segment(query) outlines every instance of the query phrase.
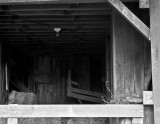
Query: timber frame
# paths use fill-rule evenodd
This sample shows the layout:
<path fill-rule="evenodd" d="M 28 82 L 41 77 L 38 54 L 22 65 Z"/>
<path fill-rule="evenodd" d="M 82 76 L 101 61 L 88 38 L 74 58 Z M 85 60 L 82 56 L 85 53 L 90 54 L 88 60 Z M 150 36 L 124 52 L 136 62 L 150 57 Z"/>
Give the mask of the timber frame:
<path fill-rule="evenodd" d="M 159 17 L 160 11 L 160 1 L 158 0 L 151 0 L 150 11 L 151 9 L 151 30 L 139 19 L 125 6 L 123 4 L 120 0 L 105 0 L 105 1 L 110 3 L 114 8 L 130 22 L 142 35 L 150 41 L 150 36 L 151 38 L 152 57 L 153 85 L 153 99 L 152 96 L 152 92 L 144 92 L 144 99 L 143 97 L 144 103 L 141 105 L 109 105 L 111 104 L 103 105 L 1 105 L 0 108 L 0 117 L 8 118 L 8 124 L 15 124 L 19 123 L 17 118 L 24 117 L 24 118 L 31 117 L 84 117 L 129 117 L 133 118 L 132 123 L 141 124 L 143 124 L 144 110 L 144 105 L 153 105 L 154 107 L 154 118 L 155 124 L 159 124 L 160 122 L 160 98 L 159 91 L 160 85 L 159 80 L 160 82 L 160 75 L 159 77 L 160 71 L 160 55 L 159 53 L 160 49 L 160 45 L 159 41 L 160 37 L 159 33 L 160 31 L 160 15 Z M 63 0 L 0 0 L 0 4 L 18 3 L 39 2 L 58 2 L 60 3 L 65 1 Z M 74 2 L 79 2 L 82 0 L 74 0 Z M 67 0 L 67 2 L 73 2 L 73 0 Z M 104 2 L 104 0 L 99 0 L 99 2 Z M 129 1 L 138 1 L 136 0 L 128 0 Z M 87 3 L 91 0 L 86 0 Z M 91 1 L 94 2 L 98 0 L 96 0 Z M 123 0 L 123 1 L 127 1 L 127 0 Z M 117 111 L 112 111 L 115 110 Z M 57 113 L 54 112 L 56 111 Z"/>

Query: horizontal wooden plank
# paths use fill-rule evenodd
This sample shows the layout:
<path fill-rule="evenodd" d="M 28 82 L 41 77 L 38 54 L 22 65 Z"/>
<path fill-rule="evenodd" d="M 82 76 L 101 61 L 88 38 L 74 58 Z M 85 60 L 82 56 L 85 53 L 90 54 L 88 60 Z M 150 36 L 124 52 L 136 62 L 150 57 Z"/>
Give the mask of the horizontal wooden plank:
<path fill-rule="evenodd" d="M 73 4 L 29 4 L 29 6 L 21 5 L 17 4 L 19 5 L 9 6 L 9 10 L 10 12 L 25 11 L 42 11 L 57 10 L 107 10 L 111 9 L 111 6 L 107 3 L 77 3 Z"/>
<path fill-rule="evenodd" d="M 29 3 L 35 4 L 39 3 L 40 4 L 45 2 L 46 3 L 97 3 L 106 2 L 106 0 L 0 0 L 0 4 L 18 4 L 16 3 L 20 4 L 24 4 L 28 3 L 31 4 Z M 124 2 L 138 2 L 138 0 L 121 0 Z"/>
<path fill-rule="evenodd" d="M 109 28 L 109 25 L 102 25 L 96 24 L 92 24 L 82 25 L 84 24 L 79 25 L 67 24 L 55 24 L 57 25 L 52 25 L 51 28 L 53 28 L 57 27 L 55 28 L 59 27 L 57 28 L 61 27 L 63 29 L 67 28 L 70 29 L 74 29 L 79 28 L 84 29 L 97 28 L 99 29 L 102 28 L 100 29 Z M 37 29 L 35 30 L 39 29 L 42 30 L 40 29 L 45 29 L 52 30 L 48 27 L 50 26 L 46 24 L 31 24 L 33 25 L 29 25 L 28 30 L 33 29 L 31 30 L 35 29 L 33 30 Z M 8 29 L 8 30 L 12 28 L 17 29 L 22 29 L 22 26 L 21 25 L 11 24 L 5 24 L 1 25 L 3 24 L 0 25 L 1 29 L 0 27 L 1 31 L 3 29 Z"/>
<path fill-rule="evenodd" d="M 63 28 L 62 31 L 62 32 L 66 33 L 64 32 L 70 33 L 74 32 L 81 33 L 90 32 L 92 33 L 99 32 L 97 33 L 102 32 L 104 33 L 105 32 L 110 32 L 110 28 L 101 28 L 103 29 L 99 28 L 98 28 L 84 29 L 86 28 L 82 29 L 84 28 L 76 29 L 72 28 L 74 29 L 67 29 Z M 52 31 L 47 28 L 40 28 L 38 29 L 32 29 L 26 30 L 26 34 L 27 32 L 31 32 L 35 33 L 38 32 L 36 33 L 41 32 L 50 32 Z M 10 33 L 15 32 L 19 32 L 22 30 L 18 29 L 11 28 L 7 29 L 8 28 L 1 30 L 0 31 L 1 32 L 12 32 Z"/>
<path fill-rule="evenodd" d="M 10 25 L 14 24 L 19 25 L 23 25 L 27 26 L 25 25 L 39 24 L 47 24 L 52 25 L 63 24 L 61 25 L 66 24 L 74 24 L 72 25 L 85 24 L 83 25 L 88 24 L 88 25 L 93 24 L 98 24 L 102 25 L 100 24 L 109 25 L 112 23 L 110 22 L 105 21 L 107 20 L 100 21 L 96 20 L 98 21 L 73 21 L 75 20 L 71 21 L 63 20 L 64 21 L 61 20 L 57 21 L 59 20 L 55 21 L 48 21 L 50 20 L 44 21 L 39 22 L 41 21 L 23 22 L 25 23 L 21 22 L 12 22 L 14 23 L 7 21 L 2 22 L 0 19 L 0 25 L 7 24 L 12 24 Z"/>
<path fill-rule="evenodd" d="M 146 105 L 153 105 L 153 92 L 151 91 L 143 91 L 143 104 Z"/>
<path fill-rule="evenodd" d="M 126 19 L 129 23 L 133 25 L 133 27 L 136 27 L 134 28 L 138 30 L 136 31 L 139 31 L 149 42 L 150 40 L 150 30 L 137 16 L 133 13 L 119 0 L 108 0 L 108 3 L 114 7 L 112 8 L 116 8 L 114 9 L 119 12 L 125 19 L 126 17 Z"/>
<path fill-rule="evenodd" d="M 72 93 L 68 93 L 67 96 L 77 99 L 78 99 L 91 102 L 96 103 L 102 103 L 102 99 L 101 101 L 100 98 L 88 96 L 83 95 L 74 93 L 70 92 Z M 68 88 L 68 90 L 69 90 L 69 89 Z"/>
<path fill-rule="evenodd" d="M 53 31 L 54 32 L 49 31 L 45 32 L 31 32 L 33 31 L 29 32 L 31 31 L 24 32 L 26 31 L 12 32 L 2 32 L 1 30 L 0 34 L 1 36 L 4 35 L 17 36 L 21 36 L 19 37 L 24 36 L 28 36 L 30 33 L 32 37 L 36 36 L 34 37 L 41 35 L 50 35 L 54 36 L 56 35 L 53 35 L 57 33 Z M 79 36 L 79 38 L 82 34 L 83 37 L 95 35 L 94 36 L 96 35 L 97 36 L 107 36 L 105 35 L 110 33 L 108 32 L 90 32 L 84 33 L 86 32 L 82 33 L 84 32 L 65 32 L 61 31 L 59 34 L 62 36 L 73 36 L 71 37 L 75 36 Z"/>
<path fill-rule="evenodd" d="M 71 90 L 72 92 L 82 94 L 96 97 L 101 98 L 103 98 L 101 97 L 105 95 L 104 94 L 90 91 L 79 89 L 77 88 L 73 88 L 72 86 Z"/>
<path fill-rule="evenodd" d="M 72 46 L 70 47 L 75 46 L 81 46 L 81 44 L 78 44 L 78 41 L 68 41 L 64 42 L 66 41 L 56 42 L 50 41 L 47 41 L 43 42 L 44 44 L 45 45 L 62 46 L 60 45 L 67 46 Z M 95 46 L 99 44 L 102 44 L 100 46 L 104 44 L 105 44 L 105 40 L 101 41 L 98 41 L 98 44 L 96 40 L 94 41 L 95 40 L 91 41 L 85 41 L 80 43 L 84 43 L 86 47 L 87 46 L 88 46 L 92 45 Z M 23 41 L 14 41 L 12 42 L 13 41 L 9 42 L 9 44 L 14 46 L 15 44 L 15 46 L 18 45 L 30 45 L 35 43 L 33 42 L 25 41 L 21 42 Z"/>
<path fill-rule="evenodd" d="M 15 15 L 15 14 L 19 16 L 49 16 L 56 15 L 54 16 L 64 15 L 69 15 L 67 16 L 75 15 L 73 16 L 80 15 L 111 15 L 111 11 L 107 10 L 108 11 L 104 10 L 86 10 L 88 11 L 84 10 L 72 10 L 74 11 L 68 10 L 70 11 L 64 10 L 55 10 L 51 11 L 18 11 L 12 14 L 13 13 L 9 14 L 6 15 L 12 16 L 10 15 Z"/>
<path fill-rule="evenodd" d="M 106 105 L 103 104 L 99 105 L 0 105 L 0 117 L 5 118 L 11 117 L 16 118 L 21 118 L 40 117 L 141 117 L 145 116 L 143 114 L 144 110 L 143 109 L 143 105 L 121 105 L 115 104 L 117 105 L 111 104 L 113 105 L 109 104 Z"/>

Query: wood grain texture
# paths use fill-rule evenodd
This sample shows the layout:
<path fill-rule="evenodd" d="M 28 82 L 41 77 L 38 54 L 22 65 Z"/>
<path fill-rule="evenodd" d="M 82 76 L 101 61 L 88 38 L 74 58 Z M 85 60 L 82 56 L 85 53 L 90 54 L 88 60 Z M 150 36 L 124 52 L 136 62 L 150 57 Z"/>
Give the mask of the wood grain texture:
<path fill-rule="evenodd" d="M 128 22 L 133 25 L 134 28 L 138 30 L 136 31 L 139 31 L 149 42 L 150 40 L 150 32 L 148 27 L 133 13 L 119 0 L 108 0 L 108 4 L 109 2 L 111 6 L 112 5 L 115 9 L 117 11 L 124 17 L 125 17 Z"/>
<path fill-rule="evenodd" d="M 143 118 L 133 118 L 132 120 L 132 124 L 143 124 L 144 121 Z M 127 122 L 127 124 L 128 124 L 128 123 Z"/>
<path fill-rule="evenodd" d="M 114 73 L 113 78 L 114 76 L 113 80 L 114 84 L 113 83 L 114 90 L 113 88 L 114 92 L 114 98 L 118 100 L 122 99 L 120 98 L 123 97 L 124 97 L 124 88 L 125 90 L 124 81 L 124 50 L 123 52 L 124 48 L 124 40 L 123 23 L 123 18 L 120 17 L 120 15 L 118 15 L 118 13 L 114 11 L 113 14 L 113 75 Z"/>
<path fill-rule="evenodd" d="M 149 51 L 150 45 L 143 37 L 140 33 L 139 33 L 126 21 L 116 12 L 114 12 L 114 19 L 113 24 L 114 22 L 113 29 L 113 60 L 114 68 L 113 66 L 114 74 L 114 89 L 116 94 L 115 95 L 121 92 L 122 97 L 124 93 L 126 95 L 125 96 L 133 94 L 139 97 L 142 97 L 143 93 L 142 91 L 148 86 L 148 80 L 149 82 L 148 76 L 150 76 L 151 72 L 151 64 Z M 118 85 L 123 89 L 118 88 L 117 89 Z M 118 80 L 122 80 L 119 83 Z"/>
<path fill-rule="evenodd" d="M 154 115 L 153 106 L 144 106 L 144 124 L 154 124 Z"/>
<path fill-rule="evenodd" d="M 135 85 L 134 93 L 138 96 L 142 97 L 143 92 L 142 92 L 144 89 L 144 40 L 141 34 L 140 34 L 136 31 L 134 31 L 134 54 L 133 52 L 134 56 L 134 80 L 135 84 L 134 87 Z"/>
<path fill-rule="evenodd" d="M 21 118 L 40 117 L 136 117 L 140 118 L 144 116 L 143 113 L 143 105 L 113 105 L 110 104 L 106 105 L 1 105 L 0 108 L 0 116 L 6 118 L 10 117 Z"/>
<path fill-rule="evenodd" d="M 153 87 L 153 91 L 154 107 L 154 124 L 159 124 L 160 122 L 160 95 L 159 91 L 160 87 L 160 74 L 159 76 L 160 72 L 160 41 L 159 43 L 160 37 L 159 33 L 160 31 L 160 15 L 159 17 L 160 11 L 160 0 L 152 0 L 151 3 L 150 10 L 150 14 L 151 30 L 151 38 L 152 44 L 151 42 L 152 64 L 152 73 Z"/>
<path fill-rule="evenodd" d="M 134 91 L 134 76 L 132 75 L 135 75 L 134 70 L 134 63 L 135 65 L 134 58 L 134 42 L 135 44 L 134 38 L 134 34 L 133 36 L 134 30 L 133 28 L 127 21 L 123 20 L 124 21 L 123 24 L 123 31 L 124 29 L 123 34 L 125 31 L 124 38 L 124 47 L 123 51 L 124 55 L 124 78 L 125 94 L 126 96 L 130 96 Z"/>
<path fill-rule="evenodd" d="M 149 53 L 150 51 L 150 43 L 138 32 L 125 20 L 116 12 L 114 12 L 113 19 L 113 57 L 114 85 L 114 97 L 117 98 L 126 98 L 126 97 L 134 95 L 138 97 L 142 98 L 143 92 L 143 91 L 148 85 L 149 78 L 151 75 L 151 64 L 150 57 L 151 57 Z M 123 118 L 120 122 L 121 122 L 125 121 L 124 120 Z M 123 64 L 123 68 L 121 67 Z"/>
<path fill-rule="evenodd" d="M 18 124 L 18 118 L 8 118 L 7 120 L 7 124 Z"/>
<path fill-rule="evenodd" d="M 2 75 L 3 71 L 2 60 L 2 44 L 0 42 L 0 104 L 4 103 L 3 102 L 3 93 L 5 89 L 4 87 L 3 78 L 3 73 Z M 4 73 L 5 73 L 5 72 L 4 71 Z"/>
<path fill-rule="evenodd" d="M 13 3 L 11 4 L 20 3 L 18 4 L 23 3 L 21 4 L 28 3 L 32 3 L 30 2 L 35 3 L 45 3 L 43 2 L 52 3 L 94 3 L 98 2 L 96 3 L 103 2 L 107 2 L 104 0 L 0 0 L 0 4 L 9 4 Z M 121 0 L 124 2 L 138 2 L 138 0 Z"/>

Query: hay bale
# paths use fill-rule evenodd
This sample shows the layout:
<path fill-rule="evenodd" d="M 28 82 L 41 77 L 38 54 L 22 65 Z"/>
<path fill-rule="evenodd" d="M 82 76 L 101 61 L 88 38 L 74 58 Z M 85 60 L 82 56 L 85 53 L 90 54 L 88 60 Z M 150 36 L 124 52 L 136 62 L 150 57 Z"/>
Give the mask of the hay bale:
<path fill-rule="evenodd" d="M 36 95 L 33 93 L 22 92 L 18 92 L 13 90 L 10 94 L 9 97 L 8 105 L 9 104 L 36 104 Z"/>
<path fill-rule="evenodd" d="M 79 117 L 75 118 L 22 118 L 18 119 L 18 124 L 108 124 L 107 122 L 107 118 L 90 118 Z M 30 93 L 22 92 L 12 91 L 9 96 L 9 100 L 8 103 L 11 104 L 36 104 L 36 95 L 34 93 Z M 7 124 L 7 119 L 0 118 L 0 124 Z"/>

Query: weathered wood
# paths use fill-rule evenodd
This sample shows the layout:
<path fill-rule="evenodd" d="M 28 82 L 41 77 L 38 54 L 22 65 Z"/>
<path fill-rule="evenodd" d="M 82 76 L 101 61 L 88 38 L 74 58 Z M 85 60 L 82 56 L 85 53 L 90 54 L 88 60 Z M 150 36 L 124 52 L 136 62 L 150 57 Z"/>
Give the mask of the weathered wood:
<path fill-rule="evenodd" d="M 17 80 L 18 81 L 12 82 L 11 83 L 22 92 L 31 92 L 31 90 L 30 90 L 21 82 Z"/>
<path fill-rule="evenodd" d="M 135 45 L 134 36 L 134 30 L 132 26 L 125 20 L 123 20 L 123 29 L 125 33 L 126 34 L 122 37 L 124 38 L 123 40 L 124 50 L 123 48 L 124 60 L 124 82 L 125 90 L 124 88 L 125 94 L 125 96 L 131 96 L 131 95 L 134 91 L 134 74 L 135 76 L 134 70 L 135 72 L 134 67 L 134 63 L 135 65 L 134 58 L 134 43 Z"/>
<path fill-rule="evenodd" d="M 134 93 L 138 96 L 142 97 L 143 93 L 142 91 L 144 90 L 144 39 L 141 35 L 140 33 L 135 30 L 133 36 L 134 34 L 134 54 L 133 52 L 134 58 L 134 84 L 135 82 L 134 88 L 135 86 L 134 90 Z"/>
<path fill-rule="evenodd" d="M 96 3 L 102 2 L 106 2 L 106 0 L 0 0 L 0 4 L 9 4 L 20 3 L 18 4 L 23 3 L 23 4 L 26 3 L 41 3 L 45 2 L 50 3 L 94 3 L 98 2 Z M 138 0 L 121 0 L 124 2 L 138 2 Z"/>
<path fill-rule="evenodd" d="M 150 40 L 150 32 L 148 27 L 135 15 L 119 0 L 108 0 L 108 4 L 109 2 L 115 9 L 116 10 L 128 20 L 128 22 L 132 24 L 149 42 Z"/>
<path fill-rule="evenodd" d="M 107 105 L 1 105 L 0 108 L 0 116 L 6 118 L 12 118 L 10 117 L 17 118 L 21 118 L 40 117 L 138 117 L 139 118 L 143 117 L 143 105 L 119 105 L 109 104 Z"/>
<path fill-rule="evenodd" d="M 151 32 L 151 38 L 152 44 L 151 42 L 152 64 L 152 74 L 153 90 L 154 107 L 154 123 L 156 124 L 160 124 L 160 92 L 159 94 L 160 90 L 160 74 L 159 76 L 160 72 L 160 41 L 159 43 L 160 37 L 159 33 L 160 31 L 160 1 L 158 0 L 151 0 L 150 11 Z"/>
<path fill-rule="evenodd" d="M 144 83 L 145 81 L 144 87 L 144 91 L 151 90 L 152 90 L 152 87 L 149 88 L 149 83 L 152 83 L 152 75 L 151 60 L 151 44 L 145 41 L 144 42 Z"/>
<path fill-rule="evenodd" d="M 145 106 L 144 107 L 144 124 L 154 124 L 154 115 L 153 106 L 147 106 L 149 105 Z"/>
<path fill-rule="evenodd" d="M 89 101 L 95 103 L 102 103 L 102 100 L 99 98 L 95 97 L 91 96 L 93 97 L 84 95 L 73 93 L 69 93 L 68 91 L 68 96 L 74 98 L 86 101 Z"/>
<path fill-rule="evenodd" d="M 116 11 L 114 11 L 112 17 L 113 15 L 113 37 L 112 35 L 113 41 L 113 49 L 112 47 L 113 53 L 113 79 L 114 85 L 113 83 L 114 97 L 115 99 L 120 100 L 122 96 L 123 98 L 124 96 L 124 88 L 125 90 L 124 81 L 124 50 L 123 52 L 124 48 L 124 42 L 123 44 L 124 39 L 122 38 L 124 38 L 123 25 L 123 18 L 120 17 Z"/>
<path fill-rule="evenodd" d="M 0 43 L 0 104 L 3 104 L 4 100 L 3 99 L 4 95 L 3 97 L 4 93 L 5 88 L 6 90 L 4 82 L 4 78 L 3 75 L 4 77 L 3 73 L 5 73 L 3 70 L 2 57 L 2 52 L 3 54 L 2 49 L 2 43 Z"/>
<path fill-rule="evenodd" d="M 121 120 L 120 124 L 132 124 L 132 120 L 130 118 L 124 119 L 125 118 L 121 119 Z"/>
<path fill-rule="evenodd" d="M 88 101 L 99 103 L 102 103 L 102 100 L 100 98 L 105 94 L 99 93 L 94 92 L 81 89 L 75 88 L 71 85 L 73 85 L 71 79 L 71 70 L 69 70 L 68 72 L 68 76 L 67 85 L 68 83 L 67 90 L 67 96 L 74 98 L 83 100 Z"/>
<path fill-rule="evenodd" d="M 149 0 L 139 0 L 139 7 L 142 8 L 149 8 Z"/>
<path fill-rule="evenodd" d="M 72 92 L 86 95 L 97 97 L 102 98 L 100 97 L 104 96 L 104 94 L 96 92 L 89 91 L 76 88 L 71 88 L 71 90 Z"/>
<path fill-rule="evenodd" d="M 8 124 L 18 124 L 18 118 L 8 118 L 7 123 Z"/>
<path fill-rule="evenodd" d="M 144 83 L 149 81 L 148 75 L 150 75 L 150 64 L 151 64 L 149 60 L 150 56 L 150 54 L 146 54 L 149 52 L 150 42 L 146 41 L 144 37 L 131 26 L 126 20 L 121 17 L 118 13 L 114 12 L 113 17 L 113 68 L 114 82 L 113 87 L 114 85 L 113 91 L 114 89 L 114 97 L 117 98 L 122 99 L 128 97 L 136 96 L 142 100 L 142 95 L 144 88 L 148 86 L 149 85 Z M 120 120 L 121 123 L 125 122 L 126 117 L 125 119 Z"/>
<path fill-rule="evenodd" d="M 143 124 L 143 118 L 133 118 L 132 120 L 132 124 Z"/>
<path fill-rule="evenodd" d="M 153 92 L 151 91 L 143 91 L 143 104 L 146 105 L 153 105 Z"/>

